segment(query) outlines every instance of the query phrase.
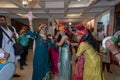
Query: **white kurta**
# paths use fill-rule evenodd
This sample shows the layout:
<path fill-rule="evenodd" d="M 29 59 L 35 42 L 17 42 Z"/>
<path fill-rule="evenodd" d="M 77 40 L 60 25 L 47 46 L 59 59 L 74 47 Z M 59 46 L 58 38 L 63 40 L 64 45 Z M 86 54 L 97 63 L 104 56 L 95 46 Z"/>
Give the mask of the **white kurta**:
<path fill-rule="evenodd" d="M 15 62 L 15 57 L 13 45 L 15 43 L 14 38 L 13 40 L 14 42 L 11 42 L 9 38 L 3 33 L 2 47 L 2 50 L 3 48 L 6 52 L 10 54 L 10 57 L 8 59 L 9 62 Z M 13 32 L 9 29 L 5 30 L 7 29 L 2 28 L 9 36 L 10 38 L 13 34 Z"/>

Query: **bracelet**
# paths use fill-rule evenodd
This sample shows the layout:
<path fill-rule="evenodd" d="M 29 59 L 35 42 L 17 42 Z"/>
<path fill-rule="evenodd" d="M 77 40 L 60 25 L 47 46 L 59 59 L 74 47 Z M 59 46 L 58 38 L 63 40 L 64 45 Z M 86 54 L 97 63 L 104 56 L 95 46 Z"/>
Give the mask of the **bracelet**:
<path fill-rule="evenodd" d="M 114 54 L 113 55 L 113 56 L 117 56 L 115 55 L 120 54 L 120 51 L 119 51 Z"/>

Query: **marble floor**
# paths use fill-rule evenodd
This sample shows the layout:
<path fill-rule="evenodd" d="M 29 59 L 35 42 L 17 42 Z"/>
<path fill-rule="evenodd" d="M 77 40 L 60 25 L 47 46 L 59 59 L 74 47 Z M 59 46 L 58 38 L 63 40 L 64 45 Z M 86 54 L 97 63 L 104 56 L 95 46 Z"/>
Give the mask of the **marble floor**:
<path fill-rule="evenodd" d="M 33 80 L 31 79 L 32 77 L 32 66 L 33 56 L 32 49 L 30 49 L 29 52 L 29 54 L 27 58 L 27 62 L 28 66 L 26 66 L 25 65 L 24 70 L 20 70 L 19 67 L 19 63 L 17 64 L 17 68 L 16 73 L 20 74 L 22 76 L 18 78 L 13 78 L 10 80 Z M 109 73 L 105 71 L 105 80 L 120 80 L 120 67 L 119 67 L 115 65 L 111 65 L 111 69 L 112 73 Z M 56 79 L 51 78 L 53 79 L 50 80 L 59 80 L 59 77 L 55 76 Z M 74 66 L 74 65 L 73 64 L 73 66 Z"/>

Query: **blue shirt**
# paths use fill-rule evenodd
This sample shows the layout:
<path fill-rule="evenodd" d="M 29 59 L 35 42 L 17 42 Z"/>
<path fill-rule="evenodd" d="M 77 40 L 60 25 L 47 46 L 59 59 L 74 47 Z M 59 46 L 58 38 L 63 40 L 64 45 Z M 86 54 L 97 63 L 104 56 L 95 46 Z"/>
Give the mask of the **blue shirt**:
<path fill-rule="evenodd" d="M 21 34 L 18 39 L 17 42 L 18 40 L 18 44 L 19 43 L 23 46 L 28 46 L 29 42 L 29 38 L 31 38 L 29 36 L 25 34 Z"/>

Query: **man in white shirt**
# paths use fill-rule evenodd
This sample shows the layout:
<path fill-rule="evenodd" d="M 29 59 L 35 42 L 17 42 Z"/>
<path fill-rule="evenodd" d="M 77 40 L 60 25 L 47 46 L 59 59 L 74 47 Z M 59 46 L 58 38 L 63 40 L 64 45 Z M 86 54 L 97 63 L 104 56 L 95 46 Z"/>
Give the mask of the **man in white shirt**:
<path fill-rule="evenodd" d="M 9 28 L 7 24 L 7 21 L 5 16 L 0 15 L 0 48 L 10 55 L 8 59 L 8 62 L 13 62 L 13 63 L 16 63 L 16 58 L 14 53 L 14 48 L 13 48 L 13 45 L 15 43 L 15 39 L 14 39 L 16 36 L 15 36 L 15 33 L 14 33 Z M 12 41 L 10 41 L 10 39 L 6 35 L 5 33 L 7 33 L 8 36 L 12 39 Z M 4 32 L 2 30 L 4 30 Z M 18 77 L 20 77 L 19 75 Z M 1 29 L 3 29 L 1 30 Z M 4 32 L 6 32 L 4 33 Z M 12 41 L 13 41 L 13 42 Z"/>

